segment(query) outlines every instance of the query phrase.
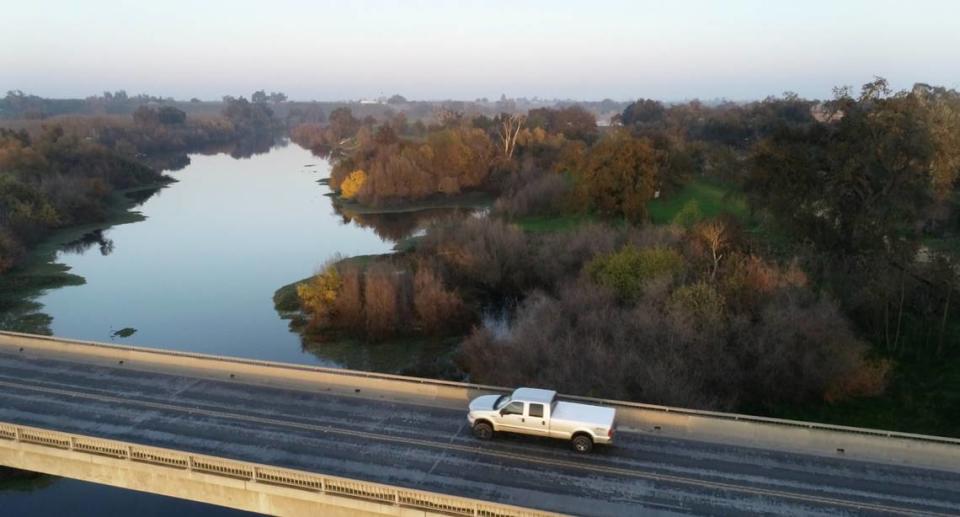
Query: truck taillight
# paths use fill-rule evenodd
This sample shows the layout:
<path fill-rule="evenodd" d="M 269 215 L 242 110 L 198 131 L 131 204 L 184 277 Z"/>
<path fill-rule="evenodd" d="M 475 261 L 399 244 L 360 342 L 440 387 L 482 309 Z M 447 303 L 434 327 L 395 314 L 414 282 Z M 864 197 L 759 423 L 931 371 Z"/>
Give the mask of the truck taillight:
<path fill-rule="evenodd" d="M 611 427 L 608 432 L 608 436 L 609 438 L 613 438 L 614 434 L 614 429 L 615 428 Z"/>

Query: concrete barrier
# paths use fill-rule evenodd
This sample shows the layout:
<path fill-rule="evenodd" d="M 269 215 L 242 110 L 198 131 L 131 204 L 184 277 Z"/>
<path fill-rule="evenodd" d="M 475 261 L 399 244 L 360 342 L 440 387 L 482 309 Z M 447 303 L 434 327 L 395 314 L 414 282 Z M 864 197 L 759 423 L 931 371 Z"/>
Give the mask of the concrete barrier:
<path fill-rule="evenodd" d="M 134 369 L 179 373 L 208 378 L 345 394 L 464 410 L 469 400 L 482 394 L 510 392 L 506 388 L 340 369 L 308 366 L 89 342 L 0 331 L 0 351 L 61 358 Z M 561 396 L 565 399 L 615 407 L 619 429 L 679 438 L 760 448 L 954 471 L 960 471 L 960 439 L 724 413 L 574 396 Z"/>
<path fill-rule="evenodd" d="M 312 516 L 319 515 L 342 516 L 387 515 L 417 517 L 445 515 L 515 517 L 551 517 L 559 514 L 399 487 L 190 453 L 0 422 L 0 465 L 170 496 L 271 515 L 290 516 Z"/>

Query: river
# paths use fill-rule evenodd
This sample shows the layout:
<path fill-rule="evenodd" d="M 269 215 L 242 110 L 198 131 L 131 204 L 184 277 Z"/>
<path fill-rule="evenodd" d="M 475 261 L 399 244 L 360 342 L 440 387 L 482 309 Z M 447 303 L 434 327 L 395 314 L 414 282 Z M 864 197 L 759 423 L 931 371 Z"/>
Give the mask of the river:
<path fill-rule="evenodd" d="M 84 240 L 57 252 L 56 261 L 70 267 L 70 272 L 86 279 L 83 285 L 54 288 L 35 299 L 52 319 L 49 329 L 57 336 L 279 361 L 384 370 L 379 354 L 395 362 L 396 352 L 380 354 L 374 349 L 344 351 L 343 347 L 315 347 L 307 351 L 274 309 L 272 295 L 278 287 L 310 275 L 326 260 L 338 254 L 345 256 L 390 252 L 397 237 L 416 227 L 417 218 L 400 214 L 387 218 L 393 225 L 386 231 L 336 213 L 326 187 L 317 183 L 329 174 L 329 163 L 293 144 L 276 146 L 268 152 L 239 160 L 226 154 L 191 156 L 189 166 L 168 174 L 178 181 L 151 196 L 138 209 L 146 219 L 89 233 Z M 37 482 L 0 483 L 0 514 L 34 516 L 168 515 L 189 516 L 237 515 L 241 512 L 190 502 L 46 476 Z"/>

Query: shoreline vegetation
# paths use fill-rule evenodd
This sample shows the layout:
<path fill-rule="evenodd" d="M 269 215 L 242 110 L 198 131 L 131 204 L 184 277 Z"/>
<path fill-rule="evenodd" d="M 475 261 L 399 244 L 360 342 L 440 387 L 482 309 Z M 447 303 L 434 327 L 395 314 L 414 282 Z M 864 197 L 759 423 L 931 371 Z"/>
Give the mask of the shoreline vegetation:
<path fill-rule="evenodd" d="M 424 368 L 432 374 L 489 384 L 561 386 L 571 393 L 698 408 L 726 410 L 960 437 L 960 392 L 950 388 L 960 376 L 960 314 L 953 294 L 960 284 L 952 247 L 931 244 L 957 234 L 956 185 L 960 171 L 956 141 L 960 96 L 954 91 L 919 84 L 910 91 L 891 92 L 883 79 L 864 85 L 859 95 L 841 87 L 831 101 L 809 101 L 790 94 L 745 104 L 666 104 L 642 99 L 625 107 L 609 127 L 598 128 L 592 115 L 574 107 L 506 112 L 493 116 L 445 112 L 429 124 L 412 125 L 397 117 L 362 121 L 343 111 L 327 123 L 292 128 L 293 141 L 331 158 L 334 164 L 328 187 L 356 213 L 390 215 L 422 199 L 459 193 L 464 185 L 496 200 L 488 211 L 473 217 L 453 217 L 430 224 L 393 255 L 329 261 L 315 276 L 283 287 L 277 294 L 278 311 L 293 321 L 306 346 L 335 346 L 346 339 L 358 346 L 403 348 L 412 335 L 451 342 L 445 367 Z M 451 310 L 443 329 L 426 325 L 427 315 Z M 505 311 L 507 316 L 491 323 L 486 315 Z"/>
<path fill-rule="evenodd" d="M 250 102 L 245 99 L 225 98 L 219 115 L 207 114 L 191 116 L 161 99 L 112 95 L 88 99 L 78 106 L 98 105 L 107 112 L 96 115 L 76 115 L 76 102 L 64 103 L 10 91 L 0 102 L 0 327 L 7 329 L 49 335 L 51 319 L 33 299 L 47 290 L 84 283 L 84 279 L 69 272 L 69 268 L 55 262 L 57 251 L 64 248 L 82 249 L 97 245 L 104 254 L 112 252 L 112 243 L 101 234 L 109 227 L 140 221 L 143 216 L 133 210 L 154 194 L 175 181 L 161 171 L 179 169 L 189 163 L 188 152 L 227 152 L 238 158 L 270 149 L 281 126 L 265 102 Z M 52 110 L 56 116 L 48 117 L 43 112 Z"/>

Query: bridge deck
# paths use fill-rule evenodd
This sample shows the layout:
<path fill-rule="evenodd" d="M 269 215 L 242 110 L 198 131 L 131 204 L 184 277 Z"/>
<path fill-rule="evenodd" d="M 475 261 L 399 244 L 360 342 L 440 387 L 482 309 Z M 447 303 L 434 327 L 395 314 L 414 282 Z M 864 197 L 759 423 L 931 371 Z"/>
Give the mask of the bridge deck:
<path fill-rule="evenodd" d="M 952 473 L 736 447 L 624 432 L 618 435 L 616 445 L 585 457 L 573 453 L 565 443 L 522 437 L 502 437 L 491 442 L 478 442 L 470 436 L 464 411 L 223 381 L 103 366 L 0 352 L 0 421 L 189 451 L 567 513 L 586 515 L 637 515 L 641 508 L 672 513 L 722 514 L 850 512 L 960 514 L 960 471 Z"/>

